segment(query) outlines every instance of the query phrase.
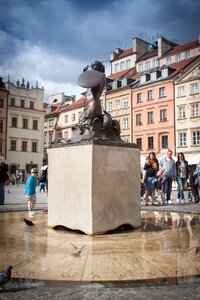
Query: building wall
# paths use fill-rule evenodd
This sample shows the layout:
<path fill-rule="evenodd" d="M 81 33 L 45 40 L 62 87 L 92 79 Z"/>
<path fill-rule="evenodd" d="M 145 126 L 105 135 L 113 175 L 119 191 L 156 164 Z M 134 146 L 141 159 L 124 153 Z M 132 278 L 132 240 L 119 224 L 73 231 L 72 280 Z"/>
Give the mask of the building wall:
<path fill-rule="evenodd" d="M 170 148 L 173 152 L 175 147 L 174 140 L 174 94 L 173 81 L 164 81 L 157 83 L 153 83 L 137 87 L 132 90 L 132 99 L 133 107 L 132 105 L 133 123 L 132 125 L 133 129 L 133 142 L 136 143 L 138 138 L 142 138 L 142 144 L 141 153 L 146 156 L 150 151 L 154 151 L 159 157 L 165 153 L 167 148 Z M 154 143 L 153 149 L 148 147 L 148 137 L 153 137 Z M 165 147 L 162 146 L 162 137 L 167 135 L 168 139 L 168 145 Z M 160 116 L 161 110 L 166 110 L 166 120 L 161 121 Z M 166 96 L 162 97 L 159 96 L 159 88 L 165 88 Z M 148 119 L 147 117 L 148 113 L 153 112 L 153 119 L 152 123 L 148 123 Z M 138 114 L 141 114 L 141 125 L 136 125 L 136 119 Z M 152 91 L 153 95 L 153 99 L 148 101 L 148 91 Z M 137 103 L 137 96 L 140 92 L 142 96 L 142 102 Z"/>
<path fill-rule="evenodd" d="M 8 96 L 8 92 L 6 89 L 5 85 L 1 80 L 0 82 L 0 156 L 2 156 L 6 158 L 6 146 L 7 128 L 7 106 Z"/>
<path fill-rule="evenodd" d="M 176 116 L 176 148 L 177 152 L 182 152 L 186 154 L 186 160 L 188 155 L 192 155 L 194 156 L 200 153 L 200 61 L 195 66 L 179 79 L 175 83 L 175 94 Z M 184 93 L 182 92 L 180 96 L 180 90 L 184 89 Z M 198 163 L 198 161 L 195 162 Z"/>
<path fill-rule="evenodd" d="M 19 170 L 23 173 L 25 179 L 29 175 L 31 166 L 35 166 L 40 169 L 42 165 L 43 157 L 44 121 L 43 101 L 44 99 L 44 89 L 34 88 L 30 89 L 28 88 L 17 86 L 8 82 L 7 87 L 9 91 L 8 106 L 8 119 L 7 142 L 7 159 L 10 166 L 11 173 L 14 173 L 14 169 Z M 23 149 L 23 142 L 27 144 L 27 149 Z M 17 124 L 13 124 L 13 119 L 17 120 Z M 16 148 L 13 149 L 13 145 L 16 141 Z M 34 105 L 31 109 L 30 105 Z M 22 105 L 21 100 L 24 100 Z M 24 125 L 25 120 L 27 120 Z"/>
<path fill-rule="evenodd" d="M 105 102 L 106 107 L 106 111 L 111 114 L 112 118 L 117 120 L 120 122 L 121 132 L 121 136 L 122 140 L 129 142 L 131 142 L 131 123 L 132 125 L 131 118 L 131 91 L 129 86 L 127 86 L 127 87 L 114 90 L 109 90 L 111 91 L 106 92 L 106 104 Z"/>

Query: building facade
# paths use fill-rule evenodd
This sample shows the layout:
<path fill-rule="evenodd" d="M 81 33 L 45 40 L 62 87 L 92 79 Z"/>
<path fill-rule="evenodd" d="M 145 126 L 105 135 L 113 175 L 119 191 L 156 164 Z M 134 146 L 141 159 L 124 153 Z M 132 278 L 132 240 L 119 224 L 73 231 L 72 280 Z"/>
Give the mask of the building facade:
<path fill-rule="evenodd" d="M 29 82 L 25 83 L 23 78 L 21 84 L 18 79 L 17 84 L 7 82 L 6 85 L 9 92 L 8 103 L 8 111 L 7 134 L 7 158 L 10 168 L 10 174 L 16 174 L 16 172 L 22 173 L 24 181 L 30 173 L 33 167 L 41 168 L 43 160 L 43 146 L 44 124 L 44 117 L 45 111 L 43 110 L 44 94 L 44 89 L 37 86 L 34 88 L 29 86 Z"/>
<path fill-rule="evenodd" d="M 4 156 L 2 157 L 6 158 L 6 152 L 7 134 L 7 117 L 8 99 L 8 91 L 4 82 L 2 77 L 0 77 L 0 156 Z"/>

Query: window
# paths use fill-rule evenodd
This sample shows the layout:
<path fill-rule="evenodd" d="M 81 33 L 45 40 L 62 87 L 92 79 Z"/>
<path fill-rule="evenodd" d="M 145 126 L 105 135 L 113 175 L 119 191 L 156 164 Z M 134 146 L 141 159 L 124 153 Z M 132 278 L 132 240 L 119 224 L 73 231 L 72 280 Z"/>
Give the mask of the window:
<path fill-rule="evenodd" d="M 145 64 L 145 69 L 148 70 L 151 68 L 150 61 L 147 61 Z"/>
<path fill-rule="evenodd" d="M 114 70 L 115 72 L 119 72 L 119 63 L 118 63 L 114 65 Z"/>
<path fill-rule="evenodd" d="M 141 84 L 146 82 L 146 75 L 144 74 L 145 75 L 141 75 L 140 78 L 140 82 Z"/>
<path fill-rule="evenodd" d="M 195 146 L 199 146 L 200 144 L 200 131 L 193 131 L 192 134 L 192 145 Z"/>
<path fill-rule="evenodd" d="M 168 76 L 168 68 L 163 68 L 162 70 L 162 74 L 161 72 L 163 78 L 169 77 Z"/>
<path fill-rule="evenodd" d="M 150 77 L 151 80 L 153 81 L 157 79 L 157 73 L 155 72 L 151 72 Z"/>
<path fill-rule="evenodd" d="M 192 104 L 191 107 L 191 115 L 192 117 L 196 117 L 199 116 L 199 105 L 197 102 L 196 104 Z"/>
<path fill-rule="evenodd" d="M 192 83 L 190 86 L 190 90 L 191 94 L 195 94 L 198 93 L 198 83 Z"/>
<path fill-rule="evenodd" d="M 104 103 L 102 98 L 100 98 L 100 103 L 102 108 L 104 108 Z M 82 112 L 81 111 L 81 113 L 82 113 Z"/>
<path fill-rule="evenodd" d="M 21 107 L 25 107 L 25 100 L 21 100 Z"/>
<path fill-rule="evenodd" d="M 136 114 L 136 125 L 142 125 L 142 121 L 141 114 Z"/>
<path fill-rule="evenodd" d="M 67 139 L 68 139 L 68 131 L 65 131 L 64 134 L 64 138 Z"/>
<path fill-rule="evenodd" d="M 123 102 L 124 108 L 128 108 L 128 97 L 124 97 L 124 101 Z"/>
<path fill-rule="evenodd" d="M 181 132 L 179 133 L 178 134 L 178 143 L 179 147 L 183 147 L 186 146 L 186 132 Z"/>
<path fill-rule="evenodd" d="M 65 123 L 68 123 L 68 115 L 65 115 L 64 119 L 65 117 Z"/>
<path fill-rule="evenodd" d="M 121 86 L 127 86 L 127 78 L 125 78 L 123 79 L 121 84 L 123 85 Z"/>
<path fill-rule="evenodd" d="M 166 91 L 165 87 L 161 87 L 163 88 L 159 88 L 159 95 L 160 99 L 161 97 L 165 97 L 166 95 Z"/>
<path fill-rule="evenodd" d="M 171 63 L 171 58 L 167 58 L 166 61 L 166 65 L 170 65 Z"/>
<path fill-rule="evenodd" d="M 37 142 L 32 142 L 32 152 L 37 152 Z"/>
<path fill-rule="evenodd" d="M 112 88 L 115 89 L 118 87 L 117 82 L 118 81 L 114 81 L 112 84 Z"/>
<path fill-rule="evenodd" d="M 180 86 L 179 88 L 178 86 L 178 97 L 182 97 L 185 96 L 185 87 L 184 86 Z"/>
<path fill-rule="evenodd" d="M 149 90 L 147 93 L 148 100 L 152 100 L 153 98 L 153 90 Z"/>
<path fill-rule="evenodd" d="M 121 62 L 120 63 L 120 71 L 123 71 L 125 68 L 125 62 L 123 61 Z"/>
<path fill-rule="evenodd" d="M 116 99 L 116 110 L 120 110 L 120 99 Z"/>
<path fill-rule="evenodd" d="M 124 121 L 124 128 L 128 129 L 127 128 L 129 127 L 128 122 L 128 118 L 125 118 Z"/>
<path fill-rule="evenodd" d="M 136 143 L 138 147 L 138 148 L 142 150 L 142 138 L 138 138 L 136 139 Z"/>
<path fill-rule="evenodd" d="M 71 120 L 73 123 L 76 119 L 76 114 L 74 112 L 71 116 Z"/>
<path fill-rule="evenodd" d="M 149 150 L 154 148 L 154 138 L 152 137 L 148 137 L 148 148 Z"/>
<path fill-rule="evenodd" d="M 112 111 L 112 101 L 108 101 L 108 111 Z"/>
<path fill-rule="evenodd" d="M 11 140 L 10 149 L 12 151 L 16 151 L 16 140 Z"/>
<path fill-rule="evenodd" d="M 141 103 L 142 101 L 142 93 L 138 93 L 137 96 L 137 103 Z"/>
<path fill-rule="evenodd" d="M 15 106 L 15 98 L 11 98 L 10 100 L 10 104 L 11 106 Z"/>
<path fill-rule="evenodd" d="M 33 130 L 38 130 L 38 121 L 37 120 L 33 120 Z"/>
<path fill-rule="evenodd" d="M 45 119 L 44 124 L 45 129 L 47 126 L 47 121 Z"/>
<path fill-rule="evenodd" d="M 52 127 L 54 124 L 54 120 L 53 119 L 49 119 L 49 127 Z"/>
<path fill-rule="evenodd" d="M 162 149 L 168 149 L 169 148 L 168 145 L 168 136 L 167 135 L 163 135 L 161 138 L 161 145 Z"/>
<path fill-rule="evenodd" d="M 28 119 L 23 119 L 23 122 L 22 127 L 25 129 L 29 128 L 28 127 Z"/>
<path fill-rule="evenodd" d="M 129 69 L 130 67 L 130 59 L 128 60 L 126 60 L 126 69 Z"/>
<path fill-rule="evenodd" d="M 0 108 L 3 108 L 4 106 L 4 99 L 0 98 Z"/>
<path fill-rule="evenodd" d="M 51 132 L 53 131 L 49 132 L 49 143 L 52 143 L 53 139 L 53 132 Z"/>
<path fill-rule="evenodd" d="M 15 127 L 16 129 L 17 125 L 17 118 L 16 117 L 12 117 L 11 122 L 11 127 Z"/>
<path fill-rule="evenodd" d="M 186 51 L 185 54 L 185 59 L 189 59 L 190 57 L 190 51 Z"/>
<path fill-rule="evenodd" d="M 139 64 L 138 68 L 139 70 L 139 72 L 143 72 L 143 64 Z"/>
<path fill-rule="evenodd" d="M 151 111 L 147 113 L 147 118 L 148 124 L 154 123 L 153 122 L 153 111 Z"/>
<path fill-rule="evenodd" d="M 153 61 L 153 68 L 157 68 L 158 66 L 158 60 L 156 59 L 154 60 Z"/>
<path fill-rule="evenodd" d="M 0 132 L 3 132 L 3 120 L 0 120 Z"/>
<path fill-rule="evenodd" d="M 27 141 L 22 141 L 22 150 L 23 152 L 27 152 Z"/>
<path fill-rule="evenodd" d="M 47 133 L 44 133 L 44 144 L 48 143 L 47 142 Z"/>
<path fill-rule="evenodd" d="M 177 54 L 175 57 L 175 61 L 178 62 L 180 61 L 180 54 Z"/>
<path fill-rule="evenodd" d="M 178 108 L 178 118 L 181 119 L 186 118 L 186 115 L 185 106 L 181 106 L 179 107 Z"/>
<path fill-rule="evenodd" d="M 30 101 L 30 108 L 33 109 L 34 109 L 34 102 L 32 101 Z"/>
<path fill-rule="evenodd" d="M 160 112 L 160 122 L 168 121 L 167 120 L 167 109 L 161 109 Z"/>

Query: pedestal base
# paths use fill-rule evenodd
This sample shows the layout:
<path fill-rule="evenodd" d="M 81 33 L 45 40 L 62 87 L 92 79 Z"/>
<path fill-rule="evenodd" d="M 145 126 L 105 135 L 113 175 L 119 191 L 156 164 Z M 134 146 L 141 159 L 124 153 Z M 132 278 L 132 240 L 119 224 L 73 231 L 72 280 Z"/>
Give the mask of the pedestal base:
<path fill-rule="evenodd" d="M 114 229 L 123 224 L 130 224 L 134 227 L 139 227 L 141 223 L 140 214 L 140 170 L 139 149 L 126 146 L 125 147 L 110 145 L 94 144 L 93 142 L 89 142 L 84 145 L 70 145 L 48 149 L 49 171 L 48 212 L 48 226 L 53 227 L 57 225 L 61 225 L 71 229 L 78 229 L 89 235 L 101 233 Z"/>

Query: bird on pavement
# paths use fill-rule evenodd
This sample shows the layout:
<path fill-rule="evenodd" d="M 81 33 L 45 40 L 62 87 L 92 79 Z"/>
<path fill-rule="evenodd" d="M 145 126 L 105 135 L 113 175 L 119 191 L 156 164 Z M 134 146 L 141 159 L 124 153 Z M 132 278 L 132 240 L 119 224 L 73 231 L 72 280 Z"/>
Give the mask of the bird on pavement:
<path fill-rule="evenodd" d="M 10 194 L 10 192 L 11 191 L 7 190 L 7 193 Z"/>
<path fill-rule="evenodd" d="M 82 251 L 85 246 L 84 244 L 81 248 L 79 248 L 72 243 L 70 244 L 75 248 L 76 252 L 71 255 L 75 257 L 80 257 L 80 255 Z"/>
<path fill-rule="evenodd" d="M 11 277 L 11 275 L 12 271 L 10 271 L 14 268 L 12 266 L 8 266 L 4 271 L 0 273 L 0 287 L 4 289 L 5 289 L 5 285 L 10 281 Z"/>
<path fill-rule="evenodd" d="M 34 223 L 31 221 L 25 218 L 22 220 L 24 221 L 26 225 L 30 226 L 34 226 Z"/>

